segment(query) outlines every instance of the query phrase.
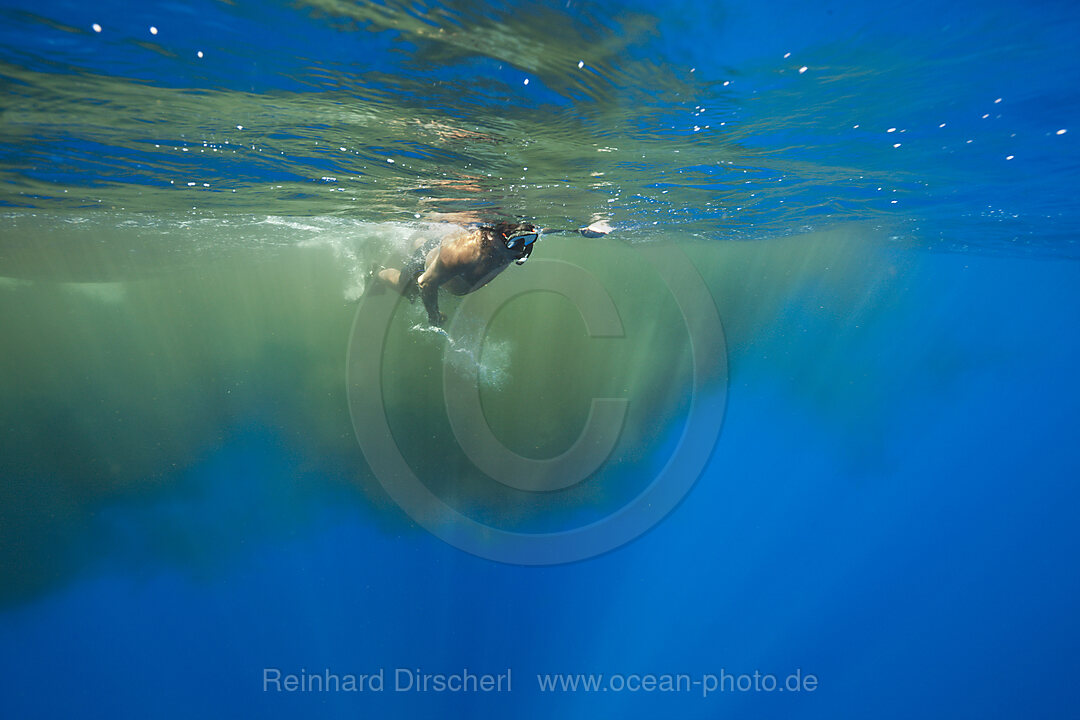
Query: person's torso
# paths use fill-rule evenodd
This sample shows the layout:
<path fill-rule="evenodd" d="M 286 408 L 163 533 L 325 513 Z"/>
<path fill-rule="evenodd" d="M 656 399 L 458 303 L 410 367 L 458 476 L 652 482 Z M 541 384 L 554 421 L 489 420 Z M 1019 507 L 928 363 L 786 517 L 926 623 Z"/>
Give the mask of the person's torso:
<path fill-rule="evenodd" d="M 445 289 L 453 294 L 462 295 L 473 291 L 484 285 L 509 266 L 517 257 L 502 245 L 496 244 L 498 240 L 489 236 L 478 236 L 471 238 L 460 248 L 455 260 L 461 267 L 461 271 L 444 285 Z"/>

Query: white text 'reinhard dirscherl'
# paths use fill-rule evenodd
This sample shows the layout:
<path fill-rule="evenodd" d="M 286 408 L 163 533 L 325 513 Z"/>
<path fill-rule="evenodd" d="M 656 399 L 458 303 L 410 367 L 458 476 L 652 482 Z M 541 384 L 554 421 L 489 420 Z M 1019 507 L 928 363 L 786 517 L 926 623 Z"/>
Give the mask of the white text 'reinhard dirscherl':
<path fill-rule="evenodd" d="M 500 673 L 475 673 L 466 668 L 449 672 L 426 672 L 418 668 L 398 668 L 389 669 L 381 668 L 368 673 L 335 672 L 326 667 L 320 672 L 311 672 L 302 667 L 297 671 L 286 672 L 279 668 L 262 668 L 262 691 L 267 692 L 294 693 L 357 693 L 361 692 L 378 693 L 382 692 L 443 693 L 499 693 L 512 691 L 512 673 L 510 667 Z"/>

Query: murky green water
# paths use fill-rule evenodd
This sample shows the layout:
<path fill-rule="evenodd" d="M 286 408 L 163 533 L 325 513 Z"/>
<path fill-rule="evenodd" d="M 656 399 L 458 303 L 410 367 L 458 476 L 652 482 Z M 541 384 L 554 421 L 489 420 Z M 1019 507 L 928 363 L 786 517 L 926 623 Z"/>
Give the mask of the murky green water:
<path fill-rule="evenodd" d="M 346 357 L 368 262 L 392 245 L 438 228 L 350 221 L 239 217 L 193 221 L 135 216 L 21 216 L 14 219 L 19 241 L 5 247 L 0 285 L 2 434 L 3 578 L 8 598 L 33 590 L 79 568 L 82 556 L 77 538 L 89 531 L 102 504 L 164 488 L 251 426 L 267 429 L 317 477 L 301 494 L 340 492 L 376 517 L 387 500 L 360 453 L 349 414 Z M 384 344 L 381 386 L 391 430 L 403 455 L 430 487 L 467 512 L 522 531 L 549 530 L 603 515 L 639 493 L 657 448 L 671 442 L 687 411 L 691 348 L 682 314 L 649 257 L 612 237 L 595 240 L 558 234 L 543 240 L 531 263 L 511 268 L 474 299 L 497 296 L 555 261 L 588 272 L 612 298 L 624 328 L 622 337 L 589 337 L 581 310 L 561 294 L 536 290 L 500 303 L 478 345 L 454 349 L 440 336 L 418 330 L 422 309 L 402 301 L 384 333 L 359 341 Z M 701 401 L 723 403 L 730 357 L 730 383 L 744 383 L 753 372 L 776 375 L 807 405 L 827 404 L 837 376 L 862 385 L 863 392 L 845 393 L 849 403 L 877 404 L 881 378 L 846 347 L 883 311 L 894 312 L 904 255 L 854 228 L 769 243 L 702 244 L 672 235 L 650 250 L 687 255 L 706 282 L 724 324 L 727 346 L 709 349 L 714 362 L 700 370 L 716 396 Z M 471 464 L 453 437 L 443 397 L 444 369 L 479 378 L 483 412 L 498 440 L 525 457 L 546 458 L 565 451 L 583 430 L 593 397 L 628 398 L 625 427 L 602 469 L 566 494 L 523 493 L 492 482 Z M 860 422 L 858 408 L 819 407 L 823 416 L 840 425 Z M 853 463 L 872 448 L 852 446 Z M 461 301 L 445 300 L 452 318 Z"/>

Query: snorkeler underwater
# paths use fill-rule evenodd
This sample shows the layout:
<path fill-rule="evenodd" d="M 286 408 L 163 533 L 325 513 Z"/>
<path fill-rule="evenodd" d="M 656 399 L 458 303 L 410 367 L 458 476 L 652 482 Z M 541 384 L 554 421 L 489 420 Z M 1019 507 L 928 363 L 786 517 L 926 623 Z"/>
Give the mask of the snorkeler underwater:
<path fill-rule="evenodd" d="M 408 298 L 422 297 L 431 325 L 439 326 L 446 320 L 445 315 L 438 310 L 438 289 L 444 286 L 455 295 L 464 295 L 483 287 L 512 263 L 522 265 L 528 260 L 541 233 L 540 229 L 530 223 L 504 223 L 478 224 L 448 236 L 417 240 L 408 256 L 399 263 L 402 267 L 385 267 L 373 272 L 367 282 L 378 291 L 385 286 Z M 601 237 L 611 225 L 598 221 L 578 230 L 584 237 Z"/>
<path fill-rule="evenodd" d="M 1068 717 L 1077 673 L 1080 459 L 1072 443 L 1080 395 L 1080 207 L 1074 199 L 1080 131 L 1080 9 L 1067 2 L 851 3 L 558 0 L 247 0 L 132 3 L 0 0 L 0 717 L 600 717 L 759 718 Z"/>

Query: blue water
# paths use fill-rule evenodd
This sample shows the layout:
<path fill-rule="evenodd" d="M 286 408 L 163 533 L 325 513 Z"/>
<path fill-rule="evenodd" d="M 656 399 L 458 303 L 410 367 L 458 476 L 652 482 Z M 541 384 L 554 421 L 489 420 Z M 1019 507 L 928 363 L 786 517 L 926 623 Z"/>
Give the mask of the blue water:
<path fill-rule="evenodd" d="M 0 608 L 0 712 L 5 717 L 753 717 L 1069 717 L 1075 710 L 1080 489 L 1076 429 L 1080 265 L 1076 264 L 1080 63 L 1073 50 L 1080 14 L 1070 3 L 907 3 L 886 9 L 851 3 L 467 4 L 201 3 L 3 3 L 0 42 L 5 104 L 0 142 L 3 374 L 3 592 Z M 498 563 L 463 552 L 425 531 L 377 487 L 352 436 L 342 375 L 354 305 L 344 302 L 351 279 L 277 255 L 310 239 L 262 217 L 296 217 L 327 235 L 475 208 L 571 223 L 607 213 L 631 247 L 684 242 L 724 321 L 730 377 L 702 401 L 723 415 L 723 431 L 693 489 L 660 524 L 623 547 L 578 562 L 537 567 Z M 537 674 L 814 675 L 816 689 L 797 692 L 541 692 Z M 610 476 L 633 486 L 669 455 L 682 428 L 687 383 L 676 362 L 669 408 Z M 513 673 L 510 693 L 393 692 L 394 671 Z M 193 161 L 156 152 L 153 141 L 221 144 L 226 128 L 267 126 L 259 141 L 285 155 Z M 263 672 L 387 673 L 386 692 L 267 692 Z M 379 130 L 413 114 L 495 138 L 463 149 L 421 132 Z M 328 106 L 381 118 L 355 130 L 352 158 L 313 149 L 314 139 L 340 147 Z M 186 117 L 107 122 L 179 88 Z M 109 429 L 124 461 L 102 470 L 95 426 L 113 414 L 146 427 Z M 594 168 L 597 144 L 621 148 L 605 172 L 616 190 L 572 178 L 562 167 Z M 480 28 L 491 47 L 430 40 L 428 28 Z M 560 62 L 596 57 L 595 80 L 566 80 Z M 416 183 L 445 169 L 452 184 L 420 201 Z M 650 383 L 669 357 L 652 347 L 637 368 Z M 523 157 L 541 177 L 506 191 Z M 692 130 L 705 97 L 718 129 Z M 95 228 L 88 237 L 64 235 L 68 225 Z M 232 303 L 212 319 L 214 292 Z M 548 240 L 553 255 L 588 262 Z M 411 384 L 407 366 L 389 379 Z"/>

